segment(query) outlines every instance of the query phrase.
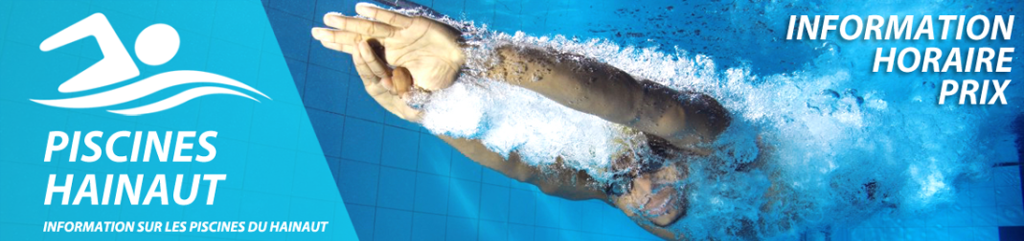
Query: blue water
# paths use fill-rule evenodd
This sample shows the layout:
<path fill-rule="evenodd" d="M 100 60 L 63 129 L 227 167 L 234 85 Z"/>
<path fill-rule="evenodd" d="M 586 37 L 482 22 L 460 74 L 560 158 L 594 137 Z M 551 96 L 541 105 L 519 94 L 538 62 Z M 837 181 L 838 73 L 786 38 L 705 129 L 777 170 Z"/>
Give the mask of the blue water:
<path fill-rule="evenodd" d="M 784 41 L 785 29 L 789 14 L 936 14 L 1014 14 L 1021 9 L 1015 2 L 858 2 L 854 5 L 812 1 L 785 3 L 716 2 L 645 2 L 641 5 L 612 2 L 572 1 L 437 1 L 420 3 L 439 12 L 495 31 L 517 35 L 522 43 L 560 48 L 595 57 L 630 72 L 674 87 L 700 89 L 722 101 L 738 118 L 717 145 L 750 154 L 755 132 L 774 143 L 779 156 L 775 166 L 797 190 L 790 196 L 806 206 L 789 212 L 801 215 L 792 228 L 764 231 L 762 237 L 789 239 L 797 237 L 864 240 L 883 239 L 934 240 L 996 239 L 997 226 L 1024 225 L 1018 168 L 991 165 L 1018 160 L 1009 123 L 1020 113 L 1021 85 L 1014 83 L 1006 90 L 1009 106 L 936 106 L 937 88 L 941 79 L 981 78 L 1020 79 L 1019 70 L 1006 74 L 921 74 L 869 73 L 875 47 L 1020 46 L 1020 41 L 963 42 Z M 388 115 L 363 94 L 346 56 L 328 52 L 295 28 L 319 25 L 318 17 L 329 10 L 351 14 L 354 2 L 323 1 L 268 3 L 268 11 L 323 147 L 338 176 L 339 186 L 362 239 L 389 240 L 432 239 L 529 240 L 655 239 L 615 209 L 597 201 L 573 202 L 544 195 L 529 185 L 518 183 L 469 161 L 420 128 Z M 782 220 L 777 213 L 758 213 L 755 206 L 768 176 L 754 173 L 724 176 L 714 183 L 694 181 L 704 187 L 692 197 L 695 211 L 675 227 L 694 237 L 729 237 L 729 228 L 744 216 L 761 215 Z M 891 196 L 887 202 L 865 202 L 856 192 L 873 179 Z M 396 142 L 419 148 L 391 149 Z M 1011 65 L 1020 70 L 1020 60 Z"/>

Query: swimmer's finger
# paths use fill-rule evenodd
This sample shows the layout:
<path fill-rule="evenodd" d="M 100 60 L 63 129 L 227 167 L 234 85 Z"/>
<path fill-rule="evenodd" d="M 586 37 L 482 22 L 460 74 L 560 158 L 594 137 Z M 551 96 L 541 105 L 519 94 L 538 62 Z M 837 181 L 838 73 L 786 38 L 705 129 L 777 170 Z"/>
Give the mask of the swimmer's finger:
<path fill-rule="evenodd" d="M 382 87 L 386 90 L 391 94 L 393 95 L 396 93 L 395 90 L 393 82 L 393 78 L 382 78 L 379 82 L 381 87 Z"/>
<path fill-rule="evenodd" d="M 363 81 L 364 85 L 368 88 L 371 86 L 375 85 L 379 82 L 379 78 L 374 74 L 372 72 L 367 64 L 362 59 L 358 51 L 353 53 L 353 62 L 356 70 L 358 74 Z"/>
<path fill-rule="evenodd" d="M 396 67 L 392 72 L 391 83 L 393 87 L 395 93 L 401 95 L 409 91 L 411 86 L 413 85 L 413 80 L 409 72 L 406 68 L 402 67 Z"/>
<path fill-rule="evenodd" d="M 390 77 L 389 69 L 377 57 L 373 52 L 371 47 L 368 42 L 364 41 L 359 43 L 357 47 L 360 54 L 359 55 L 368 67 L 369 69 L 376 77 L 381 79 Z"/>
<path fill-rule="evenodd" d="M 413 22 L 413 18 L 393 11 L 383 9 L 373 4 L 367 3 L 358 3 L 356 6 L 356 12 L 360 15 L 374 19 L 388 24 L 395 27 L 403 29 L 411 26 Z"/>
<path fill-rule="evenodd" d="M 382 38 L 394 36 L 395 28 L 385 23 L 364 19 L 349 17 L 334 13 L 329 13 L 324 16 L 324 22 L 326 25 L 340 30 L 368 36 L 371 37 Z"/>
<path fill-rule="evenodd" d="M 341 31 L 324 28 L 316 27 L 312 29 L 312 36 L 316 39 L 322 41 L 331 42 L 341 44 L 354 45 L 365 40 L 364 36 L 362 35 L 351 32 Z"/>
<path fill-rule="evenodd" d="M 358 52 L 357 51 L 354 45 L 340 44 L 332 42 L 321 40 L 322 45 L 327 48 L 330 49 L 350 54 L 354 54 Z"/>

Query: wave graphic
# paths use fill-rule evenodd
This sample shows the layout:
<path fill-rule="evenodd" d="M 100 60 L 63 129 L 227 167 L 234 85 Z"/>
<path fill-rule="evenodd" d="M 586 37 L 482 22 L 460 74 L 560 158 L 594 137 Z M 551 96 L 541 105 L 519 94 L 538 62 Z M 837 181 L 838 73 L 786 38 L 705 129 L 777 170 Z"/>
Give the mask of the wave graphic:
<path fill-rule="evenodd" d="M 236 80 L 220 75 L 206 72 L 189 70 L 180 70 L 161 73 L 122 87 L 95 94 L 71 98 L 46 100 L 31 99 L 31 101 L 45 105 L 66 108 L 90 108 L 105 107 L 124 103 L 142 98 L 161 90 L 180 85 L 196 83 L 229 85 L 256 93 L 268 99 L 272 99 L 258 90 Z M 132 116 L 153 113 L 169 109 L 193 99 L 206 95 L 219 94 L 229 94 L 248 98 L 258 102 L 259 100 L 240 92 L 221 87 L 205 86 L 190 89 L 168 98 L 154 103 L 134 108 L 119 110 L 107 110 L 113 113 Z"/>

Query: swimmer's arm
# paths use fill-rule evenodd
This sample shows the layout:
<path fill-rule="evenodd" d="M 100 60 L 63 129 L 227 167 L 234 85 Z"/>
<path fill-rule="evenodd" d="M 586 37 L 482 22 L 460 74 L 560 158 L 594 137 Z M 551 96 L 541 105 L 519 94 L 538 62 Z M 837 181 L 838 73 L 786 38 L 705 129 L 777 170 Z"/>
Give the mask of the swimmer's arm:
<path fill-rule="evenodd" d="M 522 161 L 518 154 L 514 152 L 510 154 L 507 160 L 497 153 L 490 150 L 478 140 L 472 139 L 455 138 L 439 135 L 440 138 L 458 150 L 467 157 L 486 167 L 490 168 L 518 181 L 532 184 L 538 186 L 540 190 L 547 194 L 573 200 L 601 199 L 606 200 L 607 196 L 603 191 L 596 188 L 592 185 L 594 181 L 586 172 L 565 168 L 554 167 L 544 170 L 537 166 L 530 165 Z"/>
<path fill-rule="evenodd" d="M 610 65 L 582 56 L 560 53 L 528 47 L 506 45 L 496 49 L 501 63 L 487 70 L 484 74 L 493 79 L 505 80 L 509 83 L 529 89 L 568 107 L 669 140 L 674 146 L 705 154 L 706 150 L 695 148 L 694 144 L 710 142 L 728 126 L 730 119 L 725 109 L 712 98 L 701 93 L 682 93 L 653 82 L 636 80 L 628 74 Z"/>

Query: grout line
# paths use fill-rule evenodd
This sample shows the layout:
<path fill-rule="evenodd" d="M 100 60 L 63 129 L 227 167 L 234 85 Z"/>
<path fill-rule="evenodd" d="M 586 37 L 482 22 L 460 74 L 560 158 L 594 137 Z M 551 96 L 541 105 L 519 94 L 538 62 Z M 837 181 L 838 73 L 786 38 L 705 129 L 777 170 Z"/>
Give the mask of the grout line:
<path fill-rule="evenodd" d="M 448 189 L 446 194 L 445 212 L 444 217 L 445 215 L 445 224 L 444 237 L 448 238 L 447 237 L 448 235 L 447 228 L 449 223 L 448 222 L 449 213 L 451 212 L 451 208 L 450 208 L 452 196 L 451 193 L 452 193 L 453 177 L 450 175 L 448 175 Z M 449 154 L 449 160 L 453 162 L 454 159 L 451 152 Z M 451 174 L 451 171 L 449 171 L 449 174 Z"/>
<path fill-rule="evenodd" d="M 483 182 L 483 177 L 484 173 L 482 169 L 481 171 L 480 188 L 478 198 L 476 201 L 477 211 L 476 217 L 477 217 L 476 221 L 477 225 L 477 237 L 475 237 L 479 240 L 481 229 L 481 220 L 483 219 L 482 214 L 483 204 L 482 206 L 483 192 L 483 188 L 485 184 Z"/>
<path fill-rule="evenodd" d="M 374 225 L 373 232 L 376 236 L 376 222 L 378 215 L 377 209 L 381 208 L 379 205 L 380 200 L 381 178 L 383 171 L 384 166 L 380 166 L 378 162 L 378 170 L 377 187 L 376 196 L 374 200 L 374 207 L 375 205 L 374 212 Z M 383 144 L 382 142 L 381 149 L 379 155 L 383 153 Z M 383 126 L 381 132 L 382 139 L 383 137 Z M 383 138 L 382 141 L 383 142 Z"/>
<path fill-rule="evenodd" d="M 418 187 L 419 177 L 421 174 L 417 172 L 414 172 L 413 179 L 413 192 L 411 193 L 412 197 L 412 201 L 410 209 L 413 211 L 415 211 L 416 192 Z M 414 217 L 416 216 L 411 213 L 410 220 L 410 240 L 412 240 L 412 232 L 415 226 L 415 220 Z M 417 139 L 417 157 L 416 155 L 417 163 L 417 168 L 419 163 L 419 153 L 420 149 L 419 142 L 420 137 L 418 134 Z M 382 139 L 382 150 L 384 145 L 383 136 Z M 378 186 L 379 188 L 379 183 Z"/>

